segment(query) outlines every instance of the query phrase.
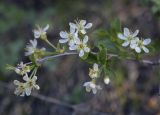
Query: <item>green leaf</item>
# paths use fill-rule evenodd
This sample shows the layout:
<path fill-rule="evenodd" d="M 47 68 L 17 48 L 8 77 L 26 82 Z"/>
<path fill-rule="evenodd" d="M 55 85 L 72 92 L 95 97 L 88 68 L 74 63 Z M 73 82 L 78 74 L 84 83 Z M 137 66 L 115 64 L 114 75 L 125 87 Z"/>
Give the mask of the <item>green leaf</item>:
<path fill-rule="evenodd" d="M 105 65 L 106 63 L 106 54 L 107 52 L 104 46 L 103 45 L 99 45 L 99 47 L 98 45 L 99 51 L 97 55 L 98 62 L 102 65 Z"/>
<path fill-rule="evenodd" d="M 88 53 L 88 58 L 84 60 L 87 62 L 91 64 L 96 63 L 97 63 L 97 55 L 92 53 Z"/>

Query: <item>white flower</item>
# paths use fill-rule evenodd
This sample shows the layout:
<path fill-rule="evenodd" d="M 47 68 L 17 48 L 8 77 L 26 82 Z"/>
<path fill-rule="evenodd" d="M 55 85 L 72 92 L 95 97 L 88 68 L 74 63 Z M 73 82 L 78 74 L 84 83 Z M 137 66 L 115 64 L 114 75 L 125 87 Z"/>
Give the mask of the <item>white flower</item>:
<path fill-rule="evenodd" d="M 31 93 L 31 90 L 35 88 L 35 89 L 39 90 L 40 88 L 36 83 L 37 77 L 35 76 L 32 77 L 34 78 L 29 78 L 27 74 L 23 77 L 23 80 L 27 81 L 24 83 L 17 81 L 19 80 L 14 80 L 14 84 L 18 87 L 16 88 L 14 93 L 17 95 L 23 96 L 27 95 L 28 97 Z"/>
<path fill-rule="evenodd" d="M 79 51 L 79 55 L 80 57 L 84 56 L 84 53 L 87 52 L 87 53 L 90 52 L 90 49 L 87 45 L 88 40 L 88 36 L 85 36 L 83 40 L 83 41 L 78 38 L 75 38 L 75 44 L 70 45 L 69 49 L 72 50 L 78 50 Z"/>
<path fill-rule="evenodd" d="M 128 28 L 124 28 L 124 33 L 123 34 L 121 33 L 118 34 L 118 38 L 124 40 L 125 42 L 121 45 L 125 47 L 128 46 L 131 42 L 132 40 L 136 39 L 137 34 L 138 36 L 139 30 L 136 30 L 134 33 L 129 30 Z"/>
<path fill-rule="evenodd" d="M 82 34 L 86 34 L 86 29 L 88 29 L 92 27 L 92 23 L 90 23 L 86 24 L 86 20 L 81 20 L 79 21 L 74 21 L 77 23 L 69 23 L 70 27 L 77 29 L 77 31 L 81 32 Z"/>
<path fill-rule="evenodd" d="M 149 44 L 150 44 L 151 40 L 150 38 L 144 39 L 145 40 L 141 40 L 138 38 L 134 40 L 131 42 L 131 47 L 133 50 L 134 48 L 137 53 L 141 53 L 141 49 L 143 49 L 145 53 L 149 53 L 149 52 L 148 48 L 144 47 Z"/>
<path fill-rule="evenodd" d="M 27 95 L 28 94 L 26 88 L 26 84 L 18 81 L 19 80 L 14 80 L 14 83 L 17 87 L 14 92 L 14 94 L 22 96 L 25 96 L 25 93 Z"/>
<path fill-rule="evenodd" d="M 32 78 L 29 78 L 27 74 L 23 77 L 24 82 L 25 80 L 26 82 L 26 86 L 27 94 L 30 95 L 31 94 L 31 90 L 34 89 L 40 90 L 39 89 L 41 88 L 36 84 L 37 76 L 33 76 Z"/>
<path fill-rule="evenodd" d="M 22 63 L 24 62 L 20 62 L 20 64 L 17 64 L 19 65 L 15 68 L 15 72 L 20 75 L 23 75 L 28 73 L 29 71 L 30 73 L 30 67 L 25 64 Z"/>
<path fill-rule="evenodd" d="M 107 84 L 111 83 L 110 82 L 110 81 L 109 77 L 105 77 L 104 79 L 104 83 Z"/>
<path fill-rule="evenodd" d="M 30 44 L 27 45 L 26 48 L 25 56 L 28 56 L 32 54 L 36 51 L 37 44 L 37 40 L 35 38 L 34 40 L 30 40 Z"/>
<path fill-rule="evenodd" d="M 69 42 L 69 46 L 70 45 L 74 44 L 74 40 L 76 36 L 77 38 L 77 33 L 75 32 L 75 28 L 70 27 L 70 32 L 62 31 L 60 33 L 60 37 L 63 38 L 59 40 L 60 43 L 64 43 Z"/>
<path fill-rule="evenodd" d="M 89 92 L 92 90 L 93 94 L 96 94 L 97 92 L 97 90 L 101 90 L 102 88 L 98 85 L 97 85 L 91 81 L 89 82 L 85 82 L 83 86 L 86 87 L 86 91 Z"/>
<path fill-rule="evenodd" d="M 26 48 L 25 56 L 27 56 L 31 55 L 37 51 L 38 50 L 40 49 L 37 49 L 37 40 L 35 38 L 34 40 L 30 40 L 30 44 L 27 45 Z M 44 51 L 45 51 L 45 48 L 42 48 L 39 50 Z"/>
<path fill-rule="evenodd" d="M 98 64 L 94 63 L 93 68 L 94 69 L 90 69 L 89 67 L 89 76 L 92 78 L 97 78 L 98 77 L 99 67 L 98 69 Z"/>
<path fill-rule="evenodd" d="M 46 27 L 43 28 L 38 25 L 36 30 L 35 28 L 33 32 L 34 32 L 34 37 L 37 38 L 41 38 L 46 37 L 46 32 L 49 28 L 49 24 L 47 24 Z"/>

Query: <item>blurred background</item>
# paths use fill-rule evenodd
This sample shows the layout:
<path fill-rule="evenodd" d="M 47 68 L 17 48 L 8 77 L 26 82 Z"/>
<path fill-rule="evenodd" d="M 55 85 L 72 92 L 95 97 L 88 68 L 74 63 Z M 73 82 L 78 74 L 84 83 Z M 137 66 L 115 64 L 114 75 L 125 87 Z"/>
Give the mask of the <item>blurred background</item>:
<path fill-rule="evenodd" d="M 68 23 L 72 22 L 76 19 L 85 19 L 88 21 L 93 23 L 93 32 L 100 28 L 105 28 L 106 30 L 115 18 L 121 21 L 123 27 L 127 27 L 133 30 L 139 29 L 141 33 L 144 37 L 150 37 L 154 43 L 155 50 L 151 54 L 143 56 L 144 58 L 155 61 L 160 59 L 160 0 L 0 0 L 0 57 L 0 115 L 160 115 L 160 66 L 158 65 L 154 66 L 141 64 L 131 61 L 115 61 L 113 65 L 114 70 L 114 74 L 109 85 L 102 85 L 103 90 L 94 96 L 92 93 L 86 93 L 82 83 L 90 80 L 88 74 L 88 68 L 92 66 L 82 61 L 76 56 L 67 56 L 56 59 L 49 62 L 45 62 L 43 67 L 38 72 L 38 83 L 41 88 L 38 92 L 39 94 L 59 100 L 67 104 L 74 105 L 80 109 L 75 109 L 61 104 L 51 103 L 35 97 L 34 96 L 26 97 L 18 97 L 13 94 L 13 79 L 22 79 L 14 73 L 5 70 L 5 65 L 8 64 L 15 65 L 23 60 L 25 62 L 29 61 L 24 55 L 24 49 L 29 40 L 34 38 L 32 31 L 36 24 L 44 26 L 50 23 L 50 28 L 48 32 L 48 38 L 55 44 L 59 38 L 59 32 L 62 30 L 67 30 L 69 27 Z M 39 43 L 40 47 L 46 44 Z M 49 46 L 47 50 L 51 50 Z"/>

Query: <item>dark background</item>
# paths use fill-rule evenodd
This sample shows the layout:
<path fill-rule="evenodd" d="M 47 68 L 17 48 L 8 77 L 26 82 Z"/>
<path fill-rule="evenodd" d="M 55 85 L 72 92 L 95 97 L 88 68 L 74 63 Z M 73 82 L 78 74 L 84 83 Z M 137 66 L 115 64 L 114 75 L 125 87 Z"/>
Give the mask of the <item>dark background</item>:
<path fill-rule="evenodd" d="M 156 42 L 155 48 L 154 52 L 144 56 L 146 59 L 155 60 L 160 59 L 159 51 L 160 45 L 160 0 L 1 0 L 0 3 L 0 115 L 160 115 L 160 98 L 159 94 L 160 76 L 160 67 L 142 64 L 131 61 L 116 61 L 116 65 L 113 70 L 115 74 L 111 79 L 111 83 L 108 85 L 103 85 L 103 90 L 94 96 L 92 93 L 86 93 L 84 88 L 83 83 L 89 80 L 88 73 L 88 68 L 92 66 L 78 59 L 77 56 L 68 56 L 59 58 L 49 62 L 45 62 L 43 67 L 38 72 L 38 83 L 41 88 L 38 93 L 61 101 L 75 106 L 81 109 L 75 109 L 59 104 L 52 103 L 44 101 L 33 96 L 27 97 L 18 97 L 13 94 L 13 79 L 20 79 L 16 74 L 5 70 L 5 65 L 8 64 L 15 65 L 23 60 L 25 62 L 29 61 L 24 55 L 25 44 L 28 43 L 29 39 L 33 39 L 33 35 L 32 31 L 36 24 L 44 26 L 50 23 L 50 28 L 48 32 L 48 38 L 54 43 L 58 42 L 59 36 L 59 32 L 62 30 L 67 30 L 69 26 L 68 23 L 72 22 L 76 19 L 85 19 L 88 21 L 93 23 L 94 30 L 101 28 L 107 28 L 114 19 L 119 19 L 122 23 L 122 27 L 128 27 L 134 30 L 136 29 L 140 29 L 141 35 L 151 38 L 153 42 Z M 43 46 L 44 44 L 40 43 L 39 45 Z M 50 47 L 47 47 L 50 51 Z"/>

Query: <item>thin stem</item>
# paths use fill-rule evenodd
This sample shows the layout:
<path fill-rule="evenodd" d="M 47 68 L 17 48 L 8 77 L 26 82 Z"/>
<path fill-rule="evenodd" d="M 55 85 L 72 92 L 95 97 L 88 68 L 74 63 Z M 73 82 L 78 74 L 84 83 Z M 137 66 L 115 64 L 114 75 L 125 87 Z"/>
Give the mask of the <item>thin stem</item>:
<path fill-rule="evenodd" d="M 36 75 L 38 68 L 39 67 L 36 67 L 34 73 L 32 77 Z"/>
<path fill-rule="evenodd" d="M 31 79 L 33 76 L 35 76 L 36 72 L 37 74 L 38 67 L 35 67 L 30 76 Z"/>
<path fill-rule="evenodd" d="M 62 54 L 52 55 L 54 56 L 48 56 L 41 59 L 37 60 L 38 63 L 43 63 L 43 62 L 48 60 L 51 59 L 58 57 L 69 55 L 75 55 L 79 53 L 76 52 L 66 52 Z M 29 62 L 24 64 L 29 65 L 33 63 L 31 62 Z"/>
<path fill-rule="evenodd" d="M 50 41 L 47 40 L 49 39 L 45 39 L 46 43 L 48 43 L 52 48 L 57 49 Z"/>
<path fill-rule="evenodd" d="M 76 52 L 67 52 L 65 53 L 56 55 L 45 57 L 37 61 L 40 63 L 42 63 L 44 61 L 58 57 L 69 55 L 76 55 L 78 53 Z"/>
<path fill-rule="evenodd" d="M 43 62 L 48 60 L 51 59 L 63 56 L 70 55 L 76 55 L 79 53 L 75 52 L 66 52 L 62 54 L 52 55 L 54 56 L 48 56 L 38 60 L 37 62 L 39 63 L 43 63 Z M 160 61 L 155 61 L 155 62 L 148 60 L 140 60 L 138 61 L 145 64 L 154 65 L 160 65 Z M 115 54 L 109 54 L 105 55 L 108 56 L 111 60 L 111 58 L 115 57 L 119 58 L 119 56 Z M 136 59 L 127 57 L 127 58 L 125 59 L 130 60 L 136 61 Z M 29 65 L 33 63 L 31 62 L 29 62 L 24 64 Z M 91 53 L 95 54 L 97 53 L 93 52 Z"/>

